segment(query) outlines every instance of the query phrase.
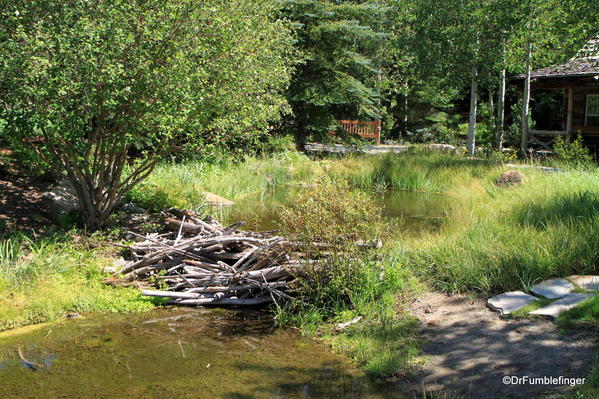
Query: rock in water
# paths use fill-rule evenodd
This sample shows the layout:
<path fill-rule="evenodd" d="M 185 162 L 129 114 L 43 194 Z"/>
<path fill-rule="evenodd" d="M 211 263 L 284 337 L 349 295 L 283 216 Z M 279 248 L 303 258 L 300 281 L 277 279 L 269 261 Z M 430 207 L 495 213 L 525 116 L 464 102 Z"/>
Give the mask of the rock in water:
<path fill-rule="evenodd" d="M 508 170 L 501 175 L 497 180 L 496 183 L 498 186 L 521 185 L 525 179 L 525 175 L 518 171 L 514 170 Z"/>
<path fill-rule="evenodd" d="M 213 206 L 230 206 L 234 205 L 234 202 L 219 196 L 213 193 L 208 192 L 204 192 L 203 194 L 206 205 Z"/>
<path fill-rule="evenodd" d="M 53 221 L 60 221 L 61 216 L 71 214 L 79 210 L 79 204 L 76 192 L 72 185 L 68 180 L 64 179 L 59 182 L 59 184 L 41 196 L 41 204 Z"/>

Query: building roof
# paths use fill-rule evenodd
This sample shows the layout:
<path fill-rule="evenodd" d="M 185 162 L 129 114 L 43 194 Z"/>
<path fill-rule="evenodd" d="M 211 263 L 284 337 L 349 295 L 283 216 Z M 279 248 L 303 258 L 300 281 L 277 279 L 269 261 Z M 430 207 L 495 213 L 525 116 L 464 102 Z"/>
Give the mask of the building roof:
<path fill-rule="evenodd" d="M 531 78 L 552 78 L 575 77 L 599 75 L 599 32 L 595 37 L 590 40 L 579 50 L 575 56 L 565 63 L 538 69 L 532 72 Z M 516 77 L 518 79 L 524 78 L 523 74 Z"/>

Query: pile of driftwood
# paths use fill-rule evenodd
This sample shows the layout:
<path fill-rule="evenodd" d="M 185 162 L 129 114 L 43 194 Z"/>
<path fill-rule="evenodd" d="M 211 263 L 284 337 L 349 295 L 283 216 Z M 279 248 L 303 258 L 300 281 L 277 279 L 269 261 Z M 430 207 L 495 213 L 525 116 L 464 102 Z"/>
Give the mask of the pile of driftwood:
<path fill-rule="evenodd" d="M 164 234 L 136 235 L 140 240 L 132 245 L 118 245 L 127 249 L 131 260 L 107 282 L 116 285 L 141 285 L 143 295 L 167 298 L 170 304 L 195 306 L 200 305 L 256 305 L 290 298 L 288 293 L 300 268 L 315 261 L 304 258 L 300 251 L 300 246 L 272 232 L 252 232 L 239 230 L 241 222 L 225 227 L 212 218 L 201 219 L 191 211 L 170 210 L 174 217 L 164 219 L 165 227 L 170 231 Z"/>

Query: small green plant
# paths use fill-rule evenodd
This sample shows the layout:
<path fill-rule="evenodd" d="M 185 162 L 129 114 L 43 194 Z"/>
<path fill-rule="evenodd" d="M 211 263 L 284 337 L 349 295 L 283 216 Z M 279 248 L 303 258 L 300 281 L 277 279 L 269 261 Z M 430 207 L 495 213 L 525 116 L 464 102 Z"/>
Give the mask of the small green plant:
<path fill-rule="evenodd" d="M 395 313 L 396 294 L 400 289 L 408 293 L 410 280 L 405 270 L 397 267 L 392 256 L 386 256 L 356 244 L 359 240 L 365 243 L 388 237 L 389 229 L 383 220 L 374 200 L 363 191 L 350 190 L 347 183 L 324 180 L 319 182 L 318 188 L 302 192 L 291 207 L 280 210 L 285 231 L 296 233 L 294 237 L 304 246 L 303 251 L 308 259 L 318 259 L 317 263 L 308 267 L 297 276 L 299 300 L 289 302 L 282 308 L 277 310 L 277 318 L 279 322 L 299 325 L 306 333 L 324 332 L 323 337 L 333 348 L 350 356 L 370 374 L 377 376 L 389 376 L 399 369 L 409 372 L 413 359 L 419 351 L 419 343 L 415 336 L 414 320 L 407 317 L 397 317 Z M 360 324 L 348 329 L 345 334 L 328 334 L 332 324 L 350 320 L 359 315 L 364 317 Z"/>
<path fill-rule="evenodd" d="M 577 138 L 573 141 L 569 143 L 560 136 L 557 138 L 553 148 L 556 159 L 567 166 L 580 169 L 587 169 L 594 166 L 594 160 L 587 147 L 585 147 L 582 136 L 578 134 Z"/>

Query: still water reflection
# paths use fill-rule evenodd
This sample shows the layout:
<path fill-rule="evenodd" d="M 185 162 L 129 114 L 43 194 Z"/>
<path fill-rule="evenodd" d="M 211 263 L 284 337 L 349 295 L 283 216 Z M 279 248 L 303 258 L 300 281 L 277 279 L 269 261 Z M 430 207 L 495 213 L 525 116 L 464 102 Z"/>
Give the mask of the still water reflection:
<path fill-rule="evenodd" d="M 0 398 L 228 398 L 233 399 L 274 398 L 405 398 L 396 385 L 377 383 L 362 374 L 344 358 L 294 332 L 275 329 L 263 313 L 202 309 L 170 309 L 166 308 L 140 315 L 116 316 L 96 316 L 49 325 L 33 330 L 29 329 L 0 334 Z"/>

